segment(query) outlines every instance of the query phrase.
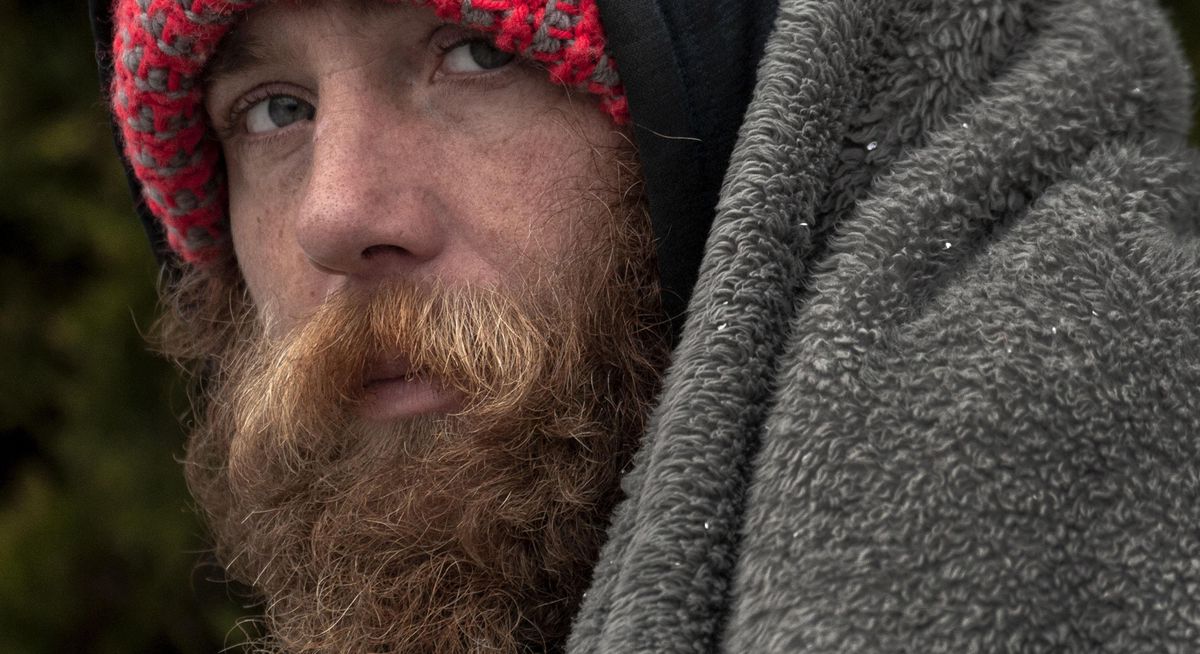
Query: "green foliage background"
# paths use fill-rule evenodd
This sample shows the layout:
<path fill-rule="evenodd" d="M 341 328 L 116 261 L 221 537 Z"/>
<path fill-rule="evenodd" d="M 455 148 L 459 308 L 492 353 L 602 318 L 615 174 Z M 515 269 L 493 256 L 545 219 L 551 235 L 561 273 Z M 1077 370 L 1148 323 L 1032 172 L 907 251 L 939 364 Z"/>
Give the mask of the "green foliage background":
<path fill-rule="evenodd" d="M 0 636 L 0 653 L 208 653 L 236 640 L 238 607 L 222 586 L 206 581 L 220 572 L 202 562 L 203 532 L 192 515 L 176 458 L 181 451 L 182 433 L 175 416 L 185 407 L 171 369 L 148 354 L 139 332 L 153 321 L 156 272 L 118 164 L 97 80 L 85 3 L 78 0 L 0 1 L 0 261 L 0 363 Z"/>
<path fill-rule="evenodd" d="M 80 0 L 0 1 L 0 263 L 0 522 L 0 651 L 9 654 L 75 652 L 118 653 L 211 653 L 240 642 L 238 597 L 215 579 L 220 572 L 205 558 L 203 532 L 192 513 L 176 460 L 183 443 L 177 417 L 186 408 L 172 370 L 147 353 L 139 332 L 153 320 L 155 270 L 115 156 L 97 83 L 86 13 Z M 1167 3 L 1196 65 L 1200 69 L 1200 1 L 1172 0 Z"/>

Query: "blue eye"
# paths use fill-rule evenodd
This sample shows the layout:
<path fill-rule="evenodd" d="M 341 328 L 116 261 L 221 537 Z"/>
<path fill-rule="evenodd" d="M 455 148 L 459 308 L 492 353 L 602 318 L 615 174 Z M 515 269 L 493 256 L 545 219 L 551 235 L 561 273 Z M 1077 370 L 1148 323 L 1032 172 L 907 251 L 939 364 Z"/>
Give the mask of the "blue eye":
<path fill-rule="evenodd" d="M 259 134 L 281 129 L 301 120 L 312 120 L 315 115 L 315 107 L 309 103 L 295 97 L 286 95 L 274 95 L 255 104 L 245 113 L 245 127 L 247 132 L 254 134 Z"/>
<path fill-rule="evenodd" d="M 447 51 L 444 60 L 444 66 L 452 73 L 469 73 L 484 72 L 501 68 L 509 64 L 517 57 L 513 54 L 501 51 L 486 40 L 476 39 L 459 44 Z"/>

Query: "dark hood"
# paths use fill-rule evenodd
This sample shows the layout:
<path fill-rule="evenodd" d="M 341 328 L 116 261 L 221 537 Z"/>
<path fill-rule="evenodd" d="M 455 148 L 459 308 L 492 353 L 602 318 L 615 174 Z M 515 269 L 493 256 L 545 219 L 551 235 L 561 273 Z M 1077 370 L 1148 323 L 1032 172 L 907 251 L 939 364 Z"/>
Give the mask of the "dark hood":
<path fill-rule="evenodd" d="M 726 167 L 754 85 L 756 68 L 777 10 L 778 0 L 598 0 L 611 54 L 616 58 L 629 100 L 656 235 L 665 307 L 678 327 L 692 291 Z M 111 45 L 113 36 L 109 0 L 89 0 L 102 88 L 108 90 L 112 76 Z M 160 264 L 173 265 L 174 257 L 167 248 L 162 227 L 141 201 L 140 184 L 126 165 L 126 170 L 138 213 Z"/>
<path fill-rule="evenodd" d="M 758 64 L 778 9 L 778 0 L 598 0 L 611 54 L 616 58 L 629 100 L 656 235 L 665 306 L 678 327 L 697 278 L 699 266 L 727 165 L 755 83 Z"/>

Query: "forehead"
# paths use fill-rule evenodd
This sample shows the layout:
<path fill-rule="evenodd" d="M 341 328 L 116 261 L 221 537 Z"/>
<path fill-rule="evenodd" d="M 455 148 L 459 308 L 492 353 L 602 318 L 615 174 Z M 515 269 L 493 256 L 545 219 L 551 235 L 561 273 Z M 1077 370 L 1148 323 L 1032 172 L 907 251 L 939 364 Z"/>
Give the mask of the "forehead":
<path fill-rule="evenodd" d="M 321 44 L 347 39 L 369 40 L 373 36 L 386 36 L 395 42 L 417 33 L 420 28 L 442 24 L 431 9 L 418 6 L 413 3 L 377 0 L 321 0 L 310 2 L 285 1 L 269 2 L 243 15 L 223 38 L 205 70 L 208 79 L 231 75 L 249 68 L 271 62 L 294 61 L 303 53 L 319 48 Z"/>

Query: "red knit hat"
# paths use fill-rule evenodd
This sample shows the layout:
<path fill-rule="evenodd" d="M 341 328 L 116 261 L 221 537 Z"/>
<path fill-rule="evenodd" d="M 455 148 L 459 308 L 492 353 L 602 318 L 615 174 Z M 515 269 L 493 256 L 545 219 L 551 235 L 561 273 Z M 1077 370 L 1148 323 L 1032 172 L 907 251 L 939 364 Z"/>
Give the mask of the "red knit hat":
<path fill-rule="evenodd" d="M 189 263 L 203 263 L 219 254 L 227 237 L 225 225 L 226 192 L 218 142 L 210 136 L 203 109 L 202 78 L 206 63 L 239 15 L 267 0 L 116 0 L 114 15 L 114 72 L 112 101 L 128 159 L 142 186 L 148 208 L 163 224 L 170 247 Z M 605 44 L 595 0 L 411 0 L 432 7 L 440 17 L 494 36 L 496 48 L 529 57 L 545 64 L 554 82 L 599 95 L 604 109 L 618 125 L 628 121 L 628 107 L 613 60 L 605 54 Z"/>

